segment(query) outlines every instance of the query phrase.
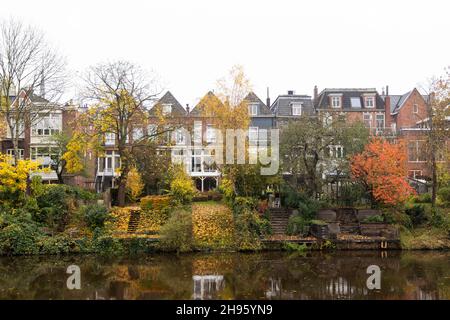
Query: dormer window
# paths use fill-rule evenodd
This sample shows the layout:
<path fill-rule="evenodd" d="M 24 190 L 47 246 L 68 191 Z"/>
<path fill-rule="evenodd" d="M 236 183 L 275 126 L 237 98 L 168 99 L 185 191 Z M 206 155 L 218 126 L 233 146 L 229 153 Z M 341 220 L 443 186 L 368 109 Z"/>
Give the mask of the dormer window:
<path fill-rule="evenodd" d="M 302 104 L 300 103 L 292 103 L 292 115 L 296 116 L 300 116 L 302 111 Z"/>
<path fill-rule="evenodd" d="M 249 115 L 254 116 L 256 116 L 258 113 L 258 104 L 251 104 L 248 106 L 249 110 Z"/>
<path fill-rule="evenodd" d="M 365 96 L 365 107 L 368 108 L 374 108 L 375 106 L 375 97 L 371 96 L 367 96 L 366 98 Z"/>
<path fill-rule="evenodd" d="M 331 104 L 332 108 L 341 108 L 341 96 L 332 96 L 331 99 Z"/>
<path fill-rule="evenodd" d="M 172 105 L 170 104 L 163 104 L 162 107 L 162 114 L 165 115 L 170 114 L 172 111 Z"/>

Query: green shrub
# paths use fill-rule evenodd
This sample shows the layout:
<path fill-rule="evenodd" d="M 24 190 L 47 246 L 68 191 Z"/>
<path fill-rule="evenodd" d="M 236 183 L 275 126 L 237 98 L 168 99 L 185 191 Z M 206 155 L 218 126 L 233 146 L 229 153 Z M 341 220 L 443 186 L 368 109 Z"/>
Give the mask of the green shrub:
<path fill-rule="evenodd" d="M 49 236 L 43 237 L 39 240 L 38 245 L 41 254 L 67 254 L 71 252 L 71 248 L 75 246 L 75 244 L 72 239 L 70 239 L 67 235 L 63 234 L 59 234 L 54 236 Z"/>
<path fill-rule="evenodd" d="M 366 217 L 363 221 L 363 222 L 368 223 L 381 223 L 385 222 L 384 216 L 382 215 L 374 215 L 372 216 Z"/>
<path fill-rule="evenodd" d="M 251 250 L 257 250 L 261 249 L 261 238 L 266 235 L 270 233 L 270 224 L 267 219 L 262 218 L 256 211 L 247 208 L 240 211 L 240 213 L 235 215 L 235 240 L 237 249 L 242 251 Z"/>
<path fill-rule="evenodd" d="M 405 213 L 410 217 L 412 225 L 415 227 L 424 223 L 428 220 L 425 213 L 425 209 L 423 205 L 413 205 L 405 209 Z"/>
<path fill-rule="evenodd" d="M 438 195 L 441 200 L 445 205 L 449 206 L 450 204 L 450 187 L 443 187 L 438 190 Z"/>
<path fill-rule="evenodd" d="M 246 210 L 250 210 L 252 211 L 256 209 L 257 205 L 257 200 L 251 197 L 236 197 L 233 202 L 232 206 L 233 212 L 236 215 L 246 211 Z"/>
<path fill-rule="evenodd" d="M 287 234 L 290 235 L 294 235 L 305 236 L 307 235 L 309 231 L 309 227 L 311 223 L 310 220 L 305 219 L 303 216 L 299 215 L 293 215 L 289 217 L 287 228 Z"/>
<path fill-rule="evenodd" d="M 421 194 L 416 197 L 415 196 L 414 202 L 417 203 L 431 203 L 431 194 L 427 193 L 423 193 L 425 194 Z"/>
<path fill-rule="evenodd" d="M 300 244 L 291 242 L 284 242 L 282 246 L 283 250 L 289 251 L 304 252 L 309 249 L 308 248 L 307 245 L 303 243 L 304 244 Z"/>
<path fill-rule="evenodd" d="M 192 223 L 192 216 L 190 212 L 186 210 L 180 209 L 176 209 L 171 215 L 166 224 L 161 227 L 160 234 L 160 241 L 158 245 L 159 248 L 164 251 L 168 251 L 185 252 L 192 251 L 193 246 Z"/>
<path fill-rule="evenodd" d="M 83 219 L 88 227 L 93 231 L 97 228 L 103 228 L 105 223 L 109 216 L 108 210 L 104 205 L 94 204 L 93 205 L 89 205 L 81 207 L 81 212 Z"/>
<path fill-rule="evenodd" d="M 339 203 L 346 206 L 352 206 L 361 202 L 361 200 L 365 198 L 366 194 L 366 193 L 363 187 L 359 184 L 344 184 L 340 189 Z"/>
<path fill-rule="evenodd" d="M 40 230 L 38 225 L 31 219 L 31 215 L 23 209 L 17 209 L 13 210 L 0 212 L 0 255 L 21 255 L 36 254 L 39 252 L 39 248 L 37 244 L 38 240 L 44 235 Z"/>
<path fill-rule="evenodd" d="M 307 220 L 310 220 L 315 218 L 318 211 L 323 205 L 323 203 L 314 199 L 309 198 L 308 196 L 302 193 L 293 191 L 292 190 L 288 190 L 285 196 L 284 201 L 284 205 L 288 207 L 298 209 L 303 217 Z"/>
<path fill-rule="evenodd" d="M 92 244 L 92 251 L 100 254 L 108 256 L 113 255 L 120 255 L 124 253 L 124 249 L 122 244 L 120 240 L 108 234 L 99 233 L 95 235 Z"/>

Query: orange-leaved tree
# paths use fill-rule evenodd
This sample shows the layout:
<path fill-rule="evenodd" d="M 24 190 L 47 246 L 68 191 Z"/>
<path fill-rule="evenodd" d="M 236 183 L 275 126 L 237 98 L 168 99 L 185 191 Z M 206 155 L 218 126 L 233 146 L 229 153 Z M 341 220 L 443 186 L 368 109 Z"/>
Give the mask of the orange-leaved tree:
<path fill-rule="evenodd" d="M 378 138 L 373 138 L 365 147 L 363 152 L 355 155 L 351 158 L 351 170 L 353 178 L 361 183 L 366 189 L 373 203 L 377 202 L 387 205 L 395 205 L 405 202 L 410 195 L 415 193 L 414 189 L 407 183 L 406 151 L 403 142 L 394 143 Z"/>

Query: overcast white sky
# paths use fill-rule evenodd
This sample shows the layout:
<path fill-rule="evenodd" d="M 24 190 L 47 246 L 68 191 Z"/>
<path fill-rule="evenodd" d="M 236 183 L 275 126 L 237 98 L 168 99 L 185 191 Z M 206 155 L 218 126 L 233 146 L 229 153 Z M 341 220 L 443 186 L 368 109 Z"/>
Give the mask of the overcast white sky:
<path fill-rule="evenodd" d="M 375 87 L 380 91 L 387 83 L 392 94 L 404 93 L 433 75 L 442 74 L 443 68 L 450 65 L 450 0 L 397 1 L 389 0 L 290 1 L 286 0 L 261 1 L 227 0 L 178 1 L 98 0 L 57 1 L 45 0 L 22 0 L 18 1 L 3 1 L 0 5 L 0 18 L 14 17 L 41 28 L 67 58 L 70 70 L 84 71 L 88 65 L 119 59 L 125 59 L 141 64 L 144 68 L 156 70 L 164 81 L 165 88 L 171 90 L 183 106 L 192 105 L 210 89 L 214 89 L 216 80 L 225 75 L 234 63 L 243 65 L 253 85 L 254 91 L 265 101 L 266 87 L 270 87 L 271 100 L 290 88 L 299 93 L 311 94 L 316 83 L 320 90 L 326 87 Z"/>

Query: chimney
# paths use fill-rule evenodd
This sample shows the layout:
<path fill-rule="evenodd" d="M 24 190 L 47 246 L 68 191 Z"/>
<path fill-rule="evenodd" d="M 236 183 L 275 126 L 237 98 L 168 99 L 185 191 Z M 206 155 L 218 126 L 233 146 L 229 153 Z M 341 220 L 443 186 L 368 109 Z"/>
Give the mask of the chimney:
<path fill-rule="evenodd" d="M 269 109 L 271 107 L 270 103 L 269 88 L 268 86 L 267 89 L 267 93 L 266 104 Z"/>
<path fill-rule="evenodd" d="M 386 94 L 388 93 L 386 91 L 385 102 L 385 127 L 390 129 L 392 121 L 391 114 L 391 103 L 390 96 Z"/>
<path fill-rule="evenodd" d="M 294 90 L 288 90 L 287 93 L 289 95 L 294 95 Z"/>
<path fill-rule="evenodd" d="M 390 86 L 386 85 L 386 96 L 389 96 L 389 87 Z"/>
<path fill-rule="evenodd" d="M 318 88 L 316 84 L 314 87 L 313 100 L 313 102 L 316 102 L 318 97 Z"/>
<path fill-rule="evenodd" d="M 186 112 L 188 116 L 190 112 L 190 109 L 189 104 L 186 104 Z"/>

